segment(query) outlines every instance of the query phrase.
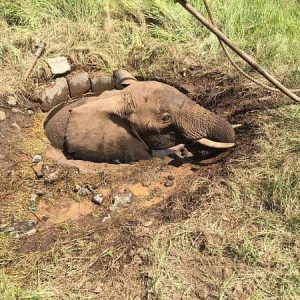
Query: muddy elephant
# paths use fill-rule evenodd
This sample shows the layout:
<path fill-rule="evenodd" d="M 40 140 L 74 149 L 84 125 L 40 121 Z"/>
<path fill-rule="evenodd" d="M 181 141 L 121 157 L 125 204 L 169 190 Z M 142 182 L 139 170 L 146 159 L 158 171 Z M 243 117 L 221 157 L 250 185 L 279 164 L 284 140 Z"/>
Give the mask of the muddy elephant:
<path fill-rule="evenodd" d="M 108 91 L 97 97 L 86 98 L 55 108 L 49 115 L 45 123 L 45 131 L 52 144 L 63 151 L 68 158 L 100 162 L 116 162 L 126 163 L 150 158 L 153 150 L 167 149 L 179 144 L 192 145 L 197 144 L 208 149 L 225 149 L 234 146 L 235 134 L 233 128 L 225 119 L 203 108 L 173 87 L 159 82 L 151 81 L 140 82 L 136 81 L 121 90 Z"/>

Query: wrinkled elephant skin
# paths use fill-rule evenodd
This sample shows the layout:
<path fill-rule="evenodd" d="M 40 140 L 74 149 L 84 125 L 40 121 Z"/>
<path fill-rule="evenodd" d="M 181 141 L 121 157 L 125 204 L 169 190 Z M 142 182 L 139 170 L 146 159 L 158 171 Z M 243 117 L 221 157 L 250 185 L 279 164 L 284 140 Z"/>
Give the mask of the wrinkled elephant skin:
<path fill-rule="evenodd" d="M 233 128 L 227 121 L 198 105 L 186 96 L 174 88 L 162 83 L 149 81 L 147 82 L 137 82 L 119 91 L 108 91 L 97 97 L 87 98 L 60 106 L 51 111 L 45 123 L 45 130 L 48 137 L 54 146 L 64 151 L 67 156 L 77 159 L 99 162 L 129 162 L 150 158 L 152 150 L 166 149 L 181 143 L 185 144 L 192 143 L 203 138 L 222 143 L 233 143 L 235 137 Z"/>

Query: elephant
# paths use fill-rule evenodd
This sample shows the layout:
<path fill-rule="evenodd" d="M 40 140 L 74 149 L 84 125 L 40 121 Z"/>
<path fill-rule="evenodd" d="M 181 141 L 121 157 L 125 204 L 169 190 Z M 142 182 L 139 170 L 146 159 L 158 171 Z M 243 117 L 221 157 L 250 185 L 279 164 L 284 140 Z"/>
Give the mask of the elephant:
<path fill-rule="evenodd" d="M 53 146 L 63 151 L 68 158 L 99 162 L 114 162 L 127 163 L 151 158 L 153 150 L 161 150 L 173 147 L 179 144 L 192 145 L 197 145 L 206 149 L 226 149 L 234 146 L 235 134 L 233 126 L 223 118 L 197 104 L 184 94 L 173 87 L 163 83 L 154 81 L 137 81 L 131 78 L 124 82 L 123 89 L 107 91 L 99 96 L 80 99 L 71 103 L 66 103 L 54 108 L 48 116 L 44 124 L 46 134 Z"/>

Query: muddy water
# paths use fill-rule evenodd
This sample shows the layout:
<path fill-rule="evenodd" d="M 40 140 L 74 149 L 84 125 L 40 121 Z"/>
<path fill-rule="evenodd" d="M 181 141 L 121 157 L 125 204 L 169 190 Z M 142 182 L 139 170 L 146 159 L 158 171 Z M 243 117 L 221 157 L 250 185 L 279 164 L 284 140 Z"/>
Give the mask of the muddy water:
<path fill-rule="evenodd" d="M 69 221 L 77 221 L 86 216 L 94 213 L 105 212 L 107 215 L 111 213 L 110 207 L 112 204 L 112 196 L 126 192 L 132 193 L 133 197 L 132 203 L 126 207 L 130 209 L 141 209 L 150 207 L 159 203 L 166 199 L 177 189 L 179 189 L 186 176 L 193 173 L 191 170 L 192 166 L 190 163 L 172 164 L 173 159 L 169 157 L 160 158 L 156 158 L 154 164 L 151 160 L 143 162 L 145 167 L 137 167 L 136 164 L 121 164 L 121 165 L 102 163 L 96 163 L 77 160 L 69 160 L 58 150 L 50 146 L 45 154 L 46 158 L 55 162 L 65 169 L 70 167 L 78 169 L 78 172 L 84 174 L 97 174 L 101 172 L 113 177 L 109 185 L 95 190 L 94 193 L 98 193 L 104 196 L 104 201 L 102 206 L 96 205 L 91 201 L 93 194 L 91 194 L 86 197 L 78 197 L 78 203 L 73 199 L 64 198 L 62 202 L 55 199 L 51 202 L 41 202 L 38 209 L 39 216 L 47 215 L 48 219 L 45 225 L 48 226 L 65 223 Z M 127 175 L 127 171 L 136 168 L 136 171 L 132 172 L 130 177 Z M 125 208 L 121 207 L 118 210 Z M 166 184 L 167 180 L 169 184 Z"/>

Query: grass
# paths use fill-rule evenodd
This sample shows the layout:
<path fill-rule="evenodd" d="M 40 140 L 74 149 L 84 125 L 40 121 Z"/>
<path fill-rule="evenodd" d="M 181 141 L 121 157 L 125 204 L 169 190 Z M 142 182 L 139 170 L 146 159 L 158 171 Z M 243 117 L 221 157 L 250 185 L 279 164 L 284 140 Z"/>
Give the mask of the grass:
<path fill-rule="evenodd" d="M 17 0 L 13 1 L 5 0 L 0 3 L 0 28 L 2 33 L 0 45 L 0 67 L 5 75 L 5 80 L 1 79 L 0 92 L 13 92 L 17 89 L 23 90 L 27 88 L 22 81 L 22 75 L 30 62 L 34 45 L 40 41 L 45 41 L 47 45 L 46 57 L 58 55 L 67 55 L 79 67 L 104 69 L 109 70 L 125 66 L 140 74 L 152 76 L 164 70 L 176 70 L 191 64 L 200 63 L 204 65 L 221 64 L 227 68 L 227 63 L 219 57 L 220 51 L 216 38 L 201 26 L 178 5 L 169 0 L 141 1 L 142 0 L 98 1 Z M 288 4 L 278 1 L 257 0 L 237 1 L 239 0 L 223 1 L 211 2 L 212 9 L 220 27 L 239 45 L 255 57 L 265 66 L 281 78 L 285 78 L 293 85 L 299 84 L 299 69 L 297 63 L 300 52 L 298 45 L 300 9 L 298 0 L 290 0 Z M 191 1 L 203 12 L 202 1 Z M 42 68 L 46 68 L 45 63 L 40 62 L 37 74 L 42 73 Z"/>
<path fill-rule="evenodd" d="M 196 299 L 198 295 L 210 294 L 219 299 L 298 299 L 300 295 L 299 246 L 299 194 L 300 174 L 298 154 L 294 152 L 294 146 L 290 146 L 289 139 L 299 133 L 300 115 L 299 105 L 270 112 L 266 122 L 262 127 L 261 138 L 258 142 L 260 150 L 250 159 L 240 159 L 238 166 L 232 167 L 225 185 L 222 178 L 213 182 L 203 180 L 192 183 L 190 193 L 195 193 L 205 185 L 208 191 L 197 199 L 201 203 L 213 198 L 213 200 L 193 213 L 187 221 L 161 227 L 154 238 L 147 252 L 152 263 L 147 270 L 152 277 L 152 287 L 155 295 L 160 299 L 168 299 L 177 292 L 185 299 Z"/>
<path fill-rule="evenodd" d="M 135 238 L 140 237 L 137 229 L 129 224 L 137 222 L 128 219 L 119 228 L 86 228 L 75 229 L 67 224 L 61 226 L 64 235 L 43 252 L 33 251 L 24 252 L 22 247 L 6 236 L 0 234 L 0 299 L 99 299 L 99 295 L 92 292 L 102 279 L 106 296 L 131 298 L 133 291 L 141 289 L 149 299 L 199 299 L 209 295 L 218 299 L 298 299 L 300 295 L 300 274 L 299 270 L 300 250 L 300 167 L 299 162 L 300 140 L 300 110 L 298 106 L 290 106 L 265 113 L 256 120 L 260 125 L 259 137 L 253 141 L 258 150 L 252 155 L 247 154 L 236 159 L 226 171 L 230 175 L 225 179 L 217 176 L 213 182 L 205 177 L 196 178 L 191 182 L 185 196 L 189 199 L 193 197 L 201 204 L 186 221 L 159 224 L 155 229 L 150 242 L 138 246 L 134 244 Z M 204 29 L 178 5 L 170 0 L 122 0 L 118 1 L 100 0 L 2 0 L 0 4 L 0 95 L 9 93 L 28 97 L 41 82 L 51 78 L 44 59 L 51 56 L 64 55 L 69 57 L 75 69 L 97 70 L 102 69 L 108 71 L 123 67 L 146 77 L 175 77 L 182 68 L 193 65 L 202 66 L 204 70 L 218 68 L 229 72 L 233 71 L 223 57 L 215 37 Z M 295 87 L 300 86 L 300 71 L 299 66 L 300 6 L 299 1 L 237 0 L 210 1 L 211 8 L 219 25 L 228 36 L 288 85 Z M 34 127 L 23 131 L 25 137 L 18 142 L 18 148 L 27 156 L 43 148 L 42 133 Z M 46 53 L 38 64 L 32 79 L 26 85 L 21 78 L 30 62 L 34 46 L 38 41 L 45 41 L 47 45 Z M 27 194 L 33 189 L 30 184 L 10 197 L 10 201 L 20 198 L 16 207 L 26 200 Z M 26 179 L 31 170 L 28 161 L 18 166 L 22 179 Z M 127 248 L 138 251 L 139 255 L 128 261 L 125 253 Z M 202 1 L 193 0 L 194 5 L 204 12 Z M 125 231 L 130 230 L 130 240 L 123 241 Z M 119 281 L 127 283 L 128 291 L 117 285 Z M 6 178 L 0 178 L 1 188 L 6 186 Z M 111 270 L 108 277 L 105 269 Z M 73 182 L 69 180 L 70 190 Z M 135 260 L 144 262 L 134 264 Z"/>

